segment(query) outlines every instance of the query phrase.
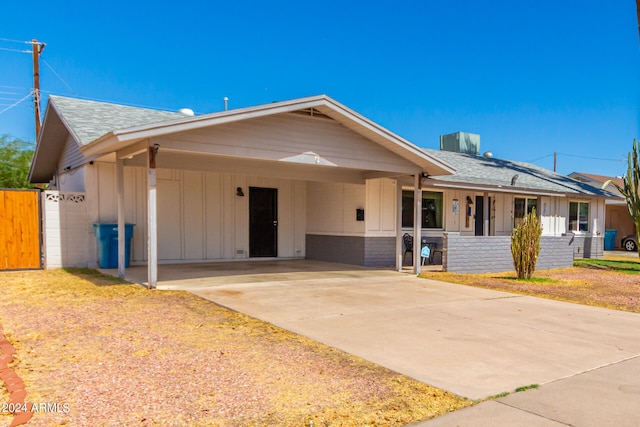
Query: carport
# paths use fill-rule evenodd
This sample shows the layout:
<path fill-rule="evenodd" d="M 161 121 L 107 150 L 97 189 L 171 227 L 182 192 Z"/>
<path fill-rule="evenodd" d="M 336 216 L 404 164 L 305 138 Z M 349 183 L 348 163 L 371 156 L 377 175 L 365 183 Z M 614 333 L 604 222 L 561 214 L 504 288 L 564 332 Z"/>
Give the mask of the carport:
<path fill-rule="evenodd" d="M 94 159 L 86 172 L 87 195 L 97 199 L 90 217 L 101 218 L 114 214 L 119 228 L 119 275 L 125 277 L 124 223 L 135 223 L 133 255 L 133 264 L 147 264 L 146 281 L 151 289 L 157 287 L 159 265 L 163 263 L 199 263 L 211 261 L 274 259 L 306 259 L 343 262 L 368 266 L 380 265 L 401 267 L 403 250 L 401 236 L 401 185 L 411 185 L 415 190 L 415 236 L 421 236 L 421 183 L 424 176 L 451 174 L 455 169 L 422 151 L 414 145 L 324 95 L 235 110 L 158 122 L 120 129 L 111 129 L 100 137 L 81 145 L 80 150 L 86 159 Z M 420 252 L 413 251 L 414 273 L 420 270 Z M 68 100 L 57 98 L 53 101 L 63 113 Z M 110 199 L 116 200 L 111 213 L 105 207 Z M 111 180 L 116 182 L 111 188 L 102 184 Z"/>

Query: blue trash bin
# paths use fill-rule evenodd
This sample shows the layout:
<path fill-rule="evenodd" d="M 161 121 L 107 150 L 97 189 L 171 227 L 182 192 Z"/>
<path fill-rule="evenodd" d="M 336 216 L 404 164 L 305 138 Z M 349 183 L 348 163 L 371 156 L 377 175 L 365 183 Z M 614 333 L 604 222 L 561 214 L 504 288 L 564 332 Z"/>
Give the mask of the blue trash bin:
<path fill-rule="evenodd" d="M 617 230 L 605 230 L 604 249 L 607 250 L 614 250 L 615 248 L 615 244 L 616 240 Z"/>
<path fill-rule="evenodd" d="M 94 233 L 98 242 L 98 246 L 99 268 L 118 268 L 118 228 L 117 224 L 109 223 L 104 224 L 94 223 Z M 133 228 L 135 224 L 125 224 L 125 267 L 129 267 L 130 261 L 130 243 L 133 233 Z"/>

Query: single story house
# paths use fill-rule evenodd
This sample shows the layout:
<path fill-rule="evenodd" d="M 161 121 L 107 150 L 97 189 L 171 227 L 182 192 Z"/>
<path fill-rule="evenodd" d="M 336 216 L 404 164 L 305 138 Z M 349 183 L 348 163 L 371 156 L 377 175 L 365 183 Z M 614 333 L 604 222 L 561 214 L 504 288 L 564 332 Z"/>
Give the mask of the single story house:
<path fill-rule="evenodd" d="M 635 226 L 628 209 L 626 201 L 616 187 L 611 184 L 605 189 L 620 197 L 616 198 L 607 199 L 605 204 L 606 216 L 605 228 L 608 230 L 616 230 L 615 248 L 621 248 L 621 240 L 622 238 L 635 232 Z M 612 177 L 582 172 L 572 172 L 569 176 L 574 179 L 601 188 L 605 182 L 612 180 L 622 187 L 624 187 L 623 179 L 619 177 Z"/>
<path fill-rule="evenodd" d="M 30 172 L 31 183 L 49 183 L 51 191 L 44 193 L 45 263 L 47 267 L 98 265 L 93 223 L 118 223 L 118 267 L 122 276 L 125 269 L 125 223 L 135 224 L 130 257 L 132 264 L 147 264 L 150 287 L 157 282 L 157 264 L 256 259 L 302 258 L 401 268 L 404 258 L 403 233 L 410 233 L 416 241 L 432 239 L 442 247 L 444 268 L 453 271 L 510 269 L 509 232 L 532 206 L 538 206 L 545 229 L 543 251 L 550 259 L 542 267 L 567 266 L 575 256 L 601 256 L 606 192 L 531 165 L 443 151 L 424 150 L 325 95 L 201 115 L 167 112 L 50 95 Z M 483 256 L 508 257 L 501 265 L 484 260 Z M 414 272 L 420 271 L 420 251 L 413 251 Z"/>

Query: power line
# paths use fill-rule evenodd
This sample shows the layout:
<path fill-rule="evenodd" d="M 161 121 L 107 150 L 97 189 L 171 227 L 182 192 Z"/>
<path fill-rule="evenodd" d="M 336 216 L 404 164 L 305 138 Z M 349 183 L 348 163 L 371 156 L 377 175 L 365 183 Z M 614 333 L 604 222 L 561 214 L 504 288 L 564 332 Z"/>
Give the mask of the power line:
<path fill-rule="evenodd" d="M 22 87 L 10 86 L 4 85 L 0 85 L 0 88 L 5 89 L 18 89 L 22 90 L 24 89 L 28 89 L 30 88 Z"/>
<path fill-rule="evenodd" d="M 533 163 L 540 160 L 553 156 L 553 152 L 552 154 L 547 155 L 537 158 L 536 159 L 527 161 L 529 163 Z"/>
<path fill-rule="evenodd" d="M 7 111 L 13 108 L 23 102 L 27 99 L 32 96 L 33 92 L 34 91 L 31 91 L 24 97 L 18 101 L 6 108 L 0 111 L 0 114 L 2 114 Z"/>
<path fill-rule="evenodd" d="M 29 50 L 22 50 L 7 48 L 0 47 L 0 50 L 14 52 L 23 53 L 27 53 L 31 54 L 33 52 Z"/>
<path fill-rule="evenodd" d="M 29 41 L 13 40 L 15 39 L 0 38 L 0 41 L 11 42 L 19 43 L 24 44 L 31 44 L 31 42 Z"/>
<path fill-rule="evenodd" d="M 597 157 L 585 156 L 577 155 L 562 153 L 557 153 L 558 156 L 562 155 L 563 156 L 593 160 L 600 160 L 607 161 L 622 162 L 626 160 L 626 158 L 620 159 L 612 159 Z M 537 158 L 533 160 L 529 160 L 528 163 L 534 163 L 537 161 L 551 157 L 555 154 L 552 153 L 547 155 Z"/>
<path fill-rule="evenodd" d="M 77 94 L 67 83 L 52 67 L 46 60 L 42 59 L 42 61 L 54 74 L 73 94 L 77 96 Z"/>
<path fill-rule="evenodd" d="M 626 160 L 626 158 L 622 159 L 611 159 L 596 157 L 585 156 L 568 154 L 564 153 L 558 153 L 558 155 L 561 155 L 569 157 L 581 158 L 585 159 L 594 160 L 613 161 L 618 162 L 622 162 Z"/>

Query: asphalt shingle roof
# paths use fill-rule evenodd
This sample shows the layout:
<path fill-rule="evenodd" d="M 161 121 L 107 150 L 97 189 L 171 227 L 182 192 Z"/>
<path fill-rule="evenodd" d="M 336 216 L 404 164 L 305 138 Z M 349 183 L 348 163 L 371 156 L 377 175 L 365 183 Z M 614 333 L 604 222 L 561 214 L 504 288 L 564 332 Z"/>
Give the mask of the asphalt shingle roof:
<path fill-rule="evenodd" d="M 80 144 L 85 145 L 98 138 L 112 131 L 147 124 L 173 120 L 186 117 L 176 112 L 163 111 L 85 100 L 50 95 L 49 100 L 60 114 L 77 138 Z"/>
<path fill-rule="evenodd" d="M 501 186 L 514 192 L 532 190 L 579 194 L 591 196 L 616 196 L 611 193 L 593 186 L 553 172 L 533 164 L 430 149 L 423 149 L 426 153 L 453 166 L 456 170 L 455 175 L 430 177 L 435 180 L 444 182 L 488 186 Z M 164 111 L 56 96 L 50 96 L 49 100 L 74 134 L 80 144 L 85 145 L 110 132 L 142 125 L 184 119 L 180 113 Z M 515 185 L 511 185 L 512 179 L 516 175 Z"/>
<path fill-rule="evenodd" d="M 564 193 L 572 193 L 591 196 L 614 196 L 612 193 L 554 172 L 530 163 L 513 161 L 495 158 L 486 158 L 481 156 L 429 149 L 423 149 L 429 154 L 456 167 L 456 174 L 449 176 L 431 177 L 431 179 L 444 182 L 477 185 L 501 186 L 506 189 L 512 189 L 513 192 L 531 190 L 546 191 Z M 515 175 L 517 175 L 514 186 L 510 185 Z"/>

